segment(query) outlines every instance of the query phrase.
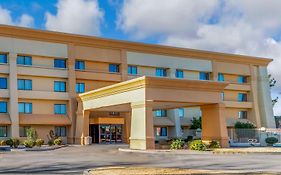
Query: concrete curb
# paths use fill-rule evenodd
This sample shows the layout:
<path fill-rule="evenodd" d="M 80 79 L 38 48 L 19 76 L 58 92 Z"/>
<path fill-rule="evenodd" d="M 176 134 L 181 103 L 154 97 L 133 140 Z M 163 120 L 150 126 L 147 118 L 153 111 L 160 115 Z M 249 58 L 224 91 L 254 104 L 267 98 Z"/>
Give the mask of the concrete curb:
<path fill-rule="evenodd" d="M 118 150 L 122 152 L 138 153 L 155 154 L 181 154 L 179 155 L 186 154 L 213 154 L 213 152 L 211 151 L 201 151 L 185 150 L 137 150 L 129 149 L 119 148 Z"/>

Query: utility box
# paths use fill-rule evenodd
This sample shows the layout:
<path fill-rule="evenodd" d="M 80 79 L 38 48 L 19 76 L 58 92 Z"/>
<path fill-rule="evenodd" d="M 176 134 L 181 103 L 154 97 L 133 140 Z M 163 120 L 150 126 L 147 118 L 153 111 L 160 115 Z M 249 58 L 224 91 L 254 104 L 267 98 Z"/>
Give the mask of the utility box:
<path fill-rule="evenodd" d="M 92 143 L 92 137 L 88 136 L 84 138 L 85 140 L 85 145 L 91 145 Z"/>

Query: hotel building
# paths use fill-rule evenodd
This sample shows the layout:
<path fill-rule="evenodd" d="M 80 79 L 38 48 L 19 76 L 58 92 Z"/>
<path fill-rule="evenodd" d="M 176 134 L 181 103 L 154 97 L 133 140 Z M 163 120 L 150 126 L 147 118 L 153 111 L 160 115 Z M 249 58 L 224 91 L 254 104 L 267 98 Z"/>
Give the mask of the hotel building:
<path fill-rule="evenodd" d="M 88 136 L 92 137 L 92 143 L 123 142 L 130 143 L 130 147 L 136 149 L 153 149 L 155 140 L 166 139 L 176 137 L 186 137 L 193 117 L 202 117 L 202 138 L 208 140 L 215 139 L 221 141 L 222 146 L 228 146 L 227 127 L 233 127 L 236 121 L 251 121 L 258 127 L 275 127 L 267 71 L 267 65 L 273 60 L 269 59 L 189 49 L 122 41 L 86 36 L 0 25 L 0 140 L 12 137 L 25 139 L 27 128 L 31 127 L 35 128 L 40 138 L 47 140 L 47 136 L 50 130 L 55 131 L 56 135 L 62 137 L 65 142 L 86 144 Z"/>

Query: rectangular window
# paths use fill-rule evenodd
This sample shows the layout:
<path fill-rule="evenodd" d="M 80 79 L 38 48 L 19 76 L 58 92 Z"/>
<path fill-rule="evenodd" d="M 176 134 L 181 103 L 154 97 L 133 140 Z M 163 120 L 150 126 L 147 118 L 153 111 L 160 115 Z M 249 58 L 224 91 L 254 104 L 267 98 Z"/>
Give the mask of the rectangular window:
<path fill-rule="evenodd" d="M 210 80 L 210 73 L 206 72 L 200 72 L 199 77 L 200 80 Z"/>
<path fill-rule="evenodd" d="M 138 66 L 128 66 L 128 74 L 135 75 L 137 75 L 138 74 L 137 67 Z"/>
<path fill-rule="evenodd" d="M 237 79 L 237 82 L 242 84 L 243 83 L 247 83 L 247 77 L 245 76 L 239 75 Z"/>
<path fill-rule="evenodd" d="M 163 68 L 156 68 L 156 74 L 155 75 L 159 77 L 166 77 L 167 75 L 167 69 Z"/>
<path fill-rule="evenodd" d="M 85 91 L 85 84 L 83 83 L 76 83 L 76 93 L 84 93 Z"/>
<path fill-rule="evenodd" d="M 221 100 L 224 101 L 224 92 L 221 92 Z"/>
<path fill-rule="evenodd" d="M 109 64 L 109 72 L 114 73 L 116 73 L 120 71 L 119 69 L 119 65 L 117 64 Z"/>
<path fill-rule="evenodd" d="M 57 126 L 59 127 L 55 127 L 55 136 L 58 137 L 66 137 L 66 127 L 64 126 Z"/>
<path fill-rule="evenodd" d="M 247 94 L 243 93 L 238 93 L 238 102 L 243 102 L 247 101 Z"/>
<path fill-rule="evenodd" d="M 32 103 L 30 103 L 20 102 L 19 104 L 18 102 L 18 107 L 19 113 L 31 114 L 32 112 Z"/>
<path fill-rule="evenodd" d="M 17 64 L 20 65 L 25 65 L 29 66 L 32 65 L 32 57 L 30 56 L 17 56 Z"/>
<path fill-rule="evenodd" d="M 178 108 L 178 113 L 179 117 L 184 117 L 184 108 Z"/>
<path fill-rule="evenodd" d="M 32 90 L 32 80 L 24 79 L 18 79 L 18 90 Z"/>
<path fill-rule="evenodd" d="M 156 130 L 156 135 L 159 136 L 167 136 L 167 127 L 157 127 Z"/>
<path fill-rule="evenodd" d="M 66 104 L 55 104 L 54 107 L 54 113 L 57 114 L 66 114 Z"/>
<path fill-rule="evenodd" d="M 224 74 L 220 73 L 218 73 L 218 81 L 224 81 Z"/>
<path fill-rule="evenodd" d="M 76 60 L 75 65 L 75 69 L 78 70 L 85 70 L 85 62 L 80 60 Z"/>
<path fill-rule="evenodd" d="M 66 82 L 60 81 L 54 81 L 54 91 L 57 92 L 66 92 Z"/>
<path fill-rule="evenodd" d="M 0 78 L 0 89 L 7 89 L 7 78 L 1 77 Z"/>
<path fill-rule="evenodd" d="M 0 54 L 0 64 L 7 64 L 7 54 Z"/>
<path fill-rule="evenodd" d="M 167 115 L 167 110 L 159 109 L 161 110 L 158 110 L 154 111 L 155 116 L 158 117 L 166 117 Z"/>
<path fill-rule="evenodd" d="M 7 102 L 4 101 L 0 101 L 0 113 L 7 113 Z"/>
<path fill-rule="evenodd" d="M 114 116 L 120 116 L 120 112 L 109 112 L 109 115 Z"/>
<path fill-rule="evenodd" d="M 239 119 L 247 119 L 247 111 L 239 111 L 238 114 Z"/>
<path fill-rule="evenodd" d="M 66 68 L 66 60 L 64 59 L 54 59 L 54 68 Z"/>
<path fill-rule="evenodd" d="M 0 137 L 7 137 L 7 126 L 0 126 Z"/>
<path fill-rule="evenodd" d="M 27 130 L 31 128 L 30 126 L 23 126 L 19 128 L 20 130 L 20 137 L 27 137 Z"/>
<path fill-rule="evenodd" d="M 184 74 L 183 70 L 181 70 L 177 69 L 176 72 L 176 76 L 175 74 L 176 78 L 184 78 Z"/>

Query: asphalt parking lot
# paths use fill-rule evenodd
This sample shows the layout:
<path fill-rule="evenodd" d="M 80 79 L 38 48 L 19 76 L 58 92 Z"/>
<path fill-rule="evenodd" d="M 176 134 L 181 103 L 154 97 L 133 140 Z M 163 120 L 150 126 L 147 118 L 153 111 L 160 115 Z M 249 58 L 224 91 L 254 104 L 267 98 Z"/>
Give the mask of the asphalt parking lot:
<path fill-rule="evenodd" d="M 180 154 L 171 152 L 158 154 L 144 153 L 120 152 L 117 148 L 126 148 L 128 145 L 94 145 L 90 146 L 71 146 L 51 151 L 31 152 L 12 152 L 0 153 L 0 174 L 82 174 L 85 169 L 108 166 L 130 166 L 153 167 L 169 167 L 195 169 L 220 170 L 237 170 L 240 172 L 270 172 L 281 173 L 281 154 L 223 154 L 201 153 Z"/>

